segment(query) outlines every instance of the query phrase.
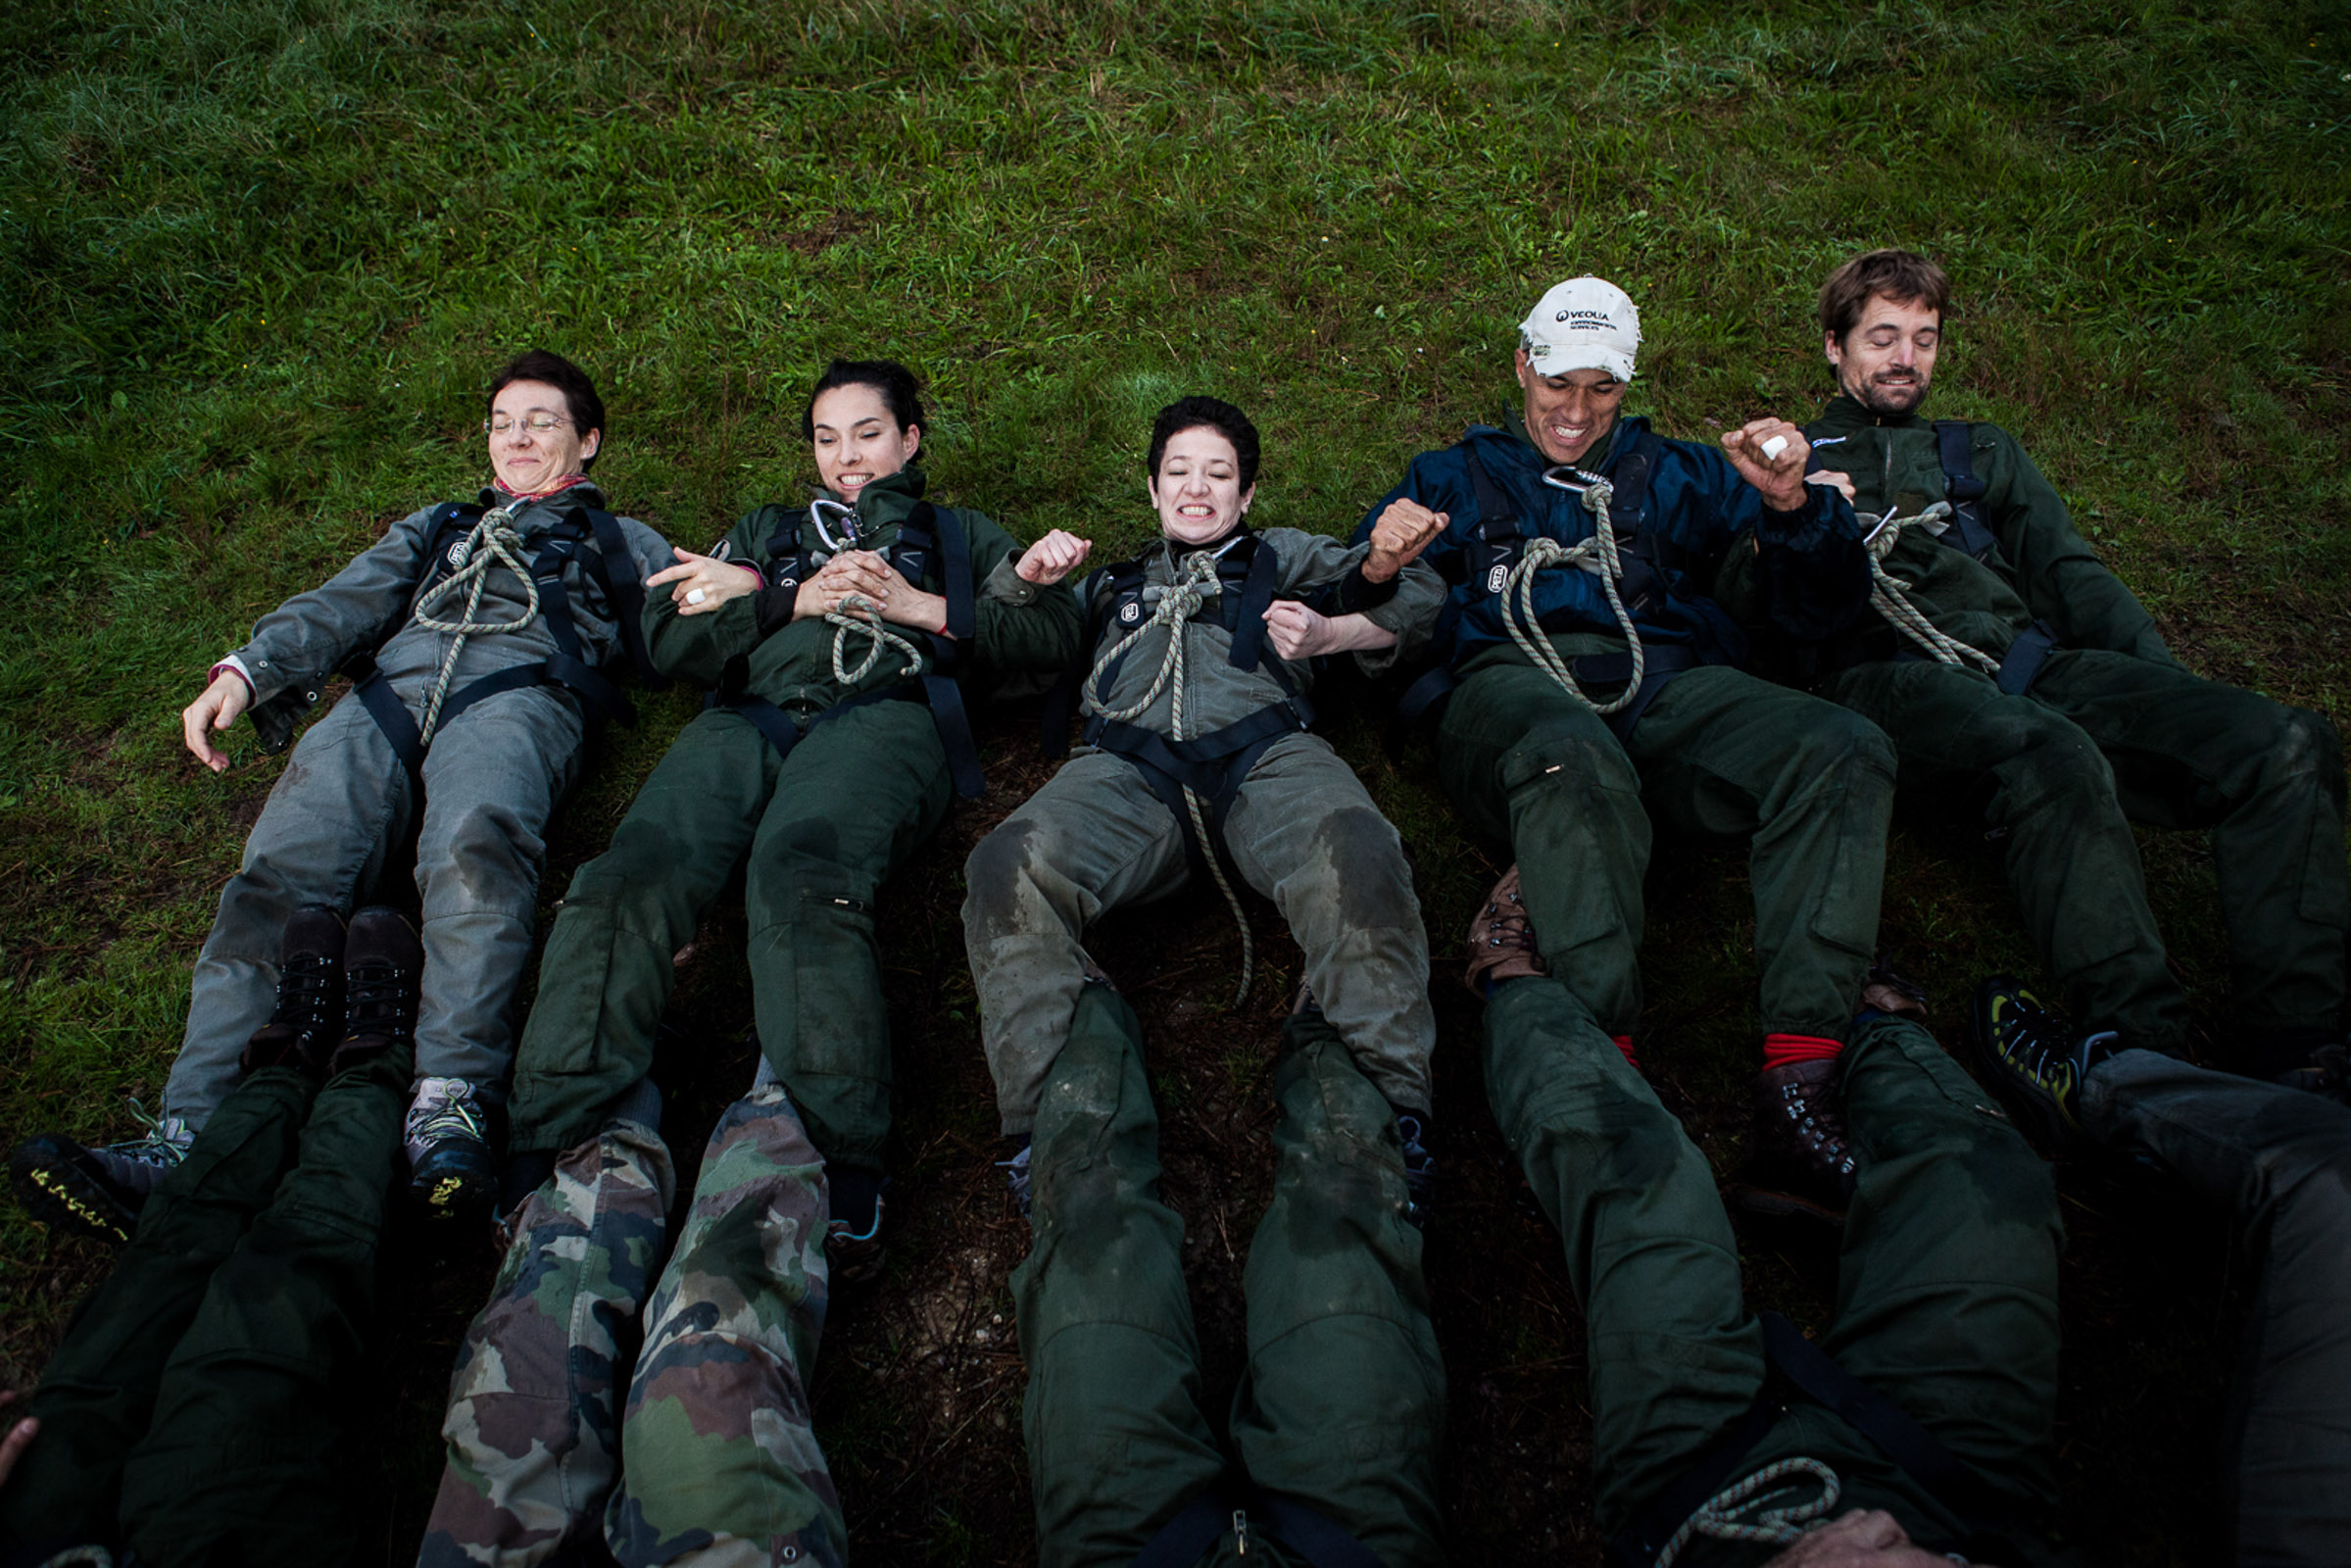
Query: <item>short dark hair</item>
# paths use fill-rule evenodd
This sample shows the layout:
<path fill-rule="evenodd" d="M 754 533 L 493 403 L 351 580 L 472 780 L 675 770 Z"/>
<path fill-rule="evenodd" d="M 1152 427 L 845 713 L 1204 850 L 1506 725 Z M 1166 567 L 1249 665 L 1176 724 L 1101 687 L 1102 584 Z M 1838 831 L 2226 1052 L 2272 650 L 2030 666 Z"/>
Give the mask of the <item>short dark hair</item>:
<path fill-rule="evenodd" d="M 901 430 L 925 424 L 915 375 L 901 364 L 885 360 L 855 361 L 833 358 L 809 393 L 803 420 L 803 438 L 813 441 L 813 404 L 826 392 L 846 385 L 869 386 L 881 396 Z"/>
<path fill-rule="evenodd" d="M 531 349 L 514 357 L 492 382 L 485 400 L 485 416 L 490 412 L 498 395 L 509 385 L 521 380 L 552 384 L 563 393 L 567 411 L 577 432 L 584 438 L 590 430 L 608 435 L 605 408 L 594 383 L 585 371 L 563 356 L 544 349 Z M 583 469 L 592 467 L 597 456 L 591 453 L 582 463 Z"/>
<path fill-rule="evenodd" d="M 1837 268 L 1821 286 L 1817 311 L 1824 333 L 1841 342 L 1857 322 L 1870 298 L 1881 295 L 1897 304 L 1919 304 L 1943 316 L 1949 303 L 1949 277 L 1939 266 L 1922 255 L 1888 247 L 1854 257 Z"/>
<path fill-rule="evenodd" d="M 1236 450 L 1241 489 L 1246 492 L 1255 481 L 1260 464 L 1260 439 L 1256 428 L 1240 409 L 1219 399 L 1194 394 L 1164 407 L 1155 417 L 1147 462 L 1147 477 L 1155 481 L 1168 442 L 1177 434 L 1196 427 L 1214 428 L 1231 442 Z"/>

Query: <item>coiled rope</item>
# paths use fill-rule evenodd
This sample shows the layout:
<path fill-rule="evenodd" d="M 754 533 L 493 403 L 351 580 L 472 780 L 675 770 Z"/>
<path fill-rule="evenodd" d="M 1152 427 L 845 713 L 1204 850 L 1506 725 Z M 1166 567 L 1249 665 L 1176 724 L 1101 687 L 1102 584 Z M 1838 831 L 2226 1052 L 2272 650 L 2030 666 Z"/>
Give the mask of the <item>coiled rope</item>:
<path fill-rule="evenodd" d="M 1949 504 L 1943 501 L 1913 518 L 1899 518 L 1890 507 L 1876 526 L 1866 543 L 1873 582 L 1870 604 L 1900 633 L 1909 638 L 1937 662 L 1960 667 L 1972 667 L 1996 677 L 2001 661 L 1941 632 L 1906 596 L 1911 585 L 1891 576 L 1881 564 L 1896 546 L 1903 528 L 1911 523 L 1928 524 L 1948 515 Z"/>
<path fill-rule="evenodd" d="M 1637 698 L 1645 672 L 1645 651 L 1634 621 L 1617 589 L 1622 568 L 1610 514 L 1613 485 L 1604 477 L 1576 471 L 1585 484 L 1583 500 L 1595 520 L 1592 535 L 1571 547 L 1545 536 L 1530 540 L 1505 581 L 1501 608 L 1502 623 L 1513 641 L 1537 666 L 1547 672 L 1573 698 L 1602 717 L 1623 710 Z M 1582 690 L 1567 662 L 1543 633 L 1533 600 L 1536 574 L 1556 565 L 1573 565 L 1598 575 L 1611 610 L 1626 638 L 1632 662 L 1630 676 L 1621 694 L 1602 704 Z"/>
<path fill-rule="evenodd" d="M 1697 1536 L 1781 1546 L 1792 1545 L 1811 1530 L 1824 1526 L 1840 1494 L 1839 1478 L 1830 1466 L 1810 1457 L 1797 1456 L 1775 1462 L 1718 1493 L 1690 1514 L 1658 1554 L 1652 1568 L 1671 1568 L 1689 1543 Z M 1814 1495 L 1774 1504 L 1774 1499 L 1796 1492 L 1807 1481 L 1818 1487 Z"/>
<path fill-rule="evenodd" d="M 428 746 L 433 738 L 461 653 L 472 634 L 515 632 L 531 624 L 541 612 L 536 583 L 520 556 L 524 541 L 512 525 L 514 517 L 532 498 L 518 497 L 485 513 L 449 556 L 455 569 L 418 599 L 413 618 L 416 625 L 455 636 L 428 694 L 418 744 Z M 518 614 L 506 620 L 478 620 L 478 608 L 492 565 L 507 565 L 523 583 L 526 604 Z M 463 589 L 465 595 L 464 609 L 454 620 L 435 614 L 443 602 Z"/>
<path fill-rule="evenodd" d="M 895 649 L 906 660 L 900 677 L 917 676 L 922 670 L 922 653 L 910 642 L 893 632 L 883 623 L 881 610 L 860 594 L 847 594 L 835 611 L 826 612 L 825 620 L 837 628 L 832 651 L 832 668 L 835 679 L 846 685 L 854 685 L 876 668 L 886 650 Z M 853 631 L 868 639 L 864 659 L 852 670 L 846 666 L 846 646 Z M 862 617 L 851 612 L 862 610 Z"/>
<path fill-rule="evenodd" d="M 1149 710 L 1164 691 L 1171 691 L 1171 740 L 1186 740 L 1186 626 L 1217 585 L 1218 552 L 1200 551 L 1192 554 L 1150 616 L 1099 657 L 1082 689 L 1082 711 L 1115 722 L 1132 722 Z M 1100 687 L 1109 668 L 1145 634 L 1157 626 L 1168 629 L 1168 648 L 1147 691 L 1137 702 L 1118 710 L 1109 709 Z M 1199 795 L 1189 784 L 1180 785 L 1203 858 L 1240 930 L 1243 956 L 1241 981 L 1232 1004 L 1237 1006 L 1247 997 L 1253 979 L 1253 939 L 1245 908 L 1222 864 Z"/>

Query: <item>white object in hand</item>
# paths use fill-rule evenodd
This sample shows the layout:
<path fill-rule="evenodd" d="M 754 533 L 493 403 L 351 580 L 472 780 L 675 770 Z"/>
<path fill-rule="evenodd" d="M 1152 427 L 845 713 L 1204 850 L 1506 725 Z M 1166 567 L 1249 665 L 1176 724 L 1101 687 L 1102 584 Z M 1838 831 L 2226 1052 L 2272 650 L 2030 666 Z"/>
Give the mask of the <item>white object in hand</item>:
<path fill-rule="evenodd" d="M 1766 461 L 1775 461 L 1788 444 L 1786 437 L 1776 435 L 1767 439 L 1761 446 L 1761 452 Z"/>
<path fill-rule="evenodd" d="M 700 588 L 695 588 L 688 591 L 685 602 L 690 605 L 701 605 L 707 597 L 706 591 Z"/>

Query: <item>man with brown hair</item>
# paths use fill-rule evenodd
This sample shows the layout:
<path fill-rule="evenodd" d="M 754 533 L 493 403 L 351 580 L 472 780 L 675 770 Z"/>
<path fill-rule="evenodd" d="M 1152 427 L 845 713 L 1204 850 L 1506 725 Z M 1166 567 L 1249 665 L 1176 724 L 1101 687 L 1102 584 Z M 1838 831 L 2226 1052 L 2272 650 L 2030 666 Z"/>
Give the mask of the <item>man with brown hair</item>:
<path fill-rule="evenodd" d="M 1896 743 L 1904 784 L 1936 778 L 1989 791 L 1985 825 L 2005 839 L 2009 877 L 2043 956 L 2081 1025 L 2176 1055 L 2186 1047 L 2187 1008 L 2148 905 L 2131 822 L 2210 831 L 2232 967 L 2239 1070 L 2344 1097 L 2345 930 L 2351 923 L 2343 830 L 2345 782 L 2340 738 L 2324 716 L 2191 674 L 2172 656 L 2148 613 L 2075 529 L 2063 501 L 2012 436 L 1994 424 L 1921 417 L 1941 339 L 1950 283 L 1939 266 L 1914 253 L 1882 249 L 1849 260 L 1823 284 L 1818 304 L 1823 345 L 1840 391 L 1807 429 L 1820 478 L 1846 487 L 1869 534 L 1877 616 L 1792 656 L 1802 682 L 1877 723 Z M 1977 1033 L 1998 1075 L 2032 1074 L 2070 1026 L 2012 981 L 1995 977 L 1978 995 Z"/>

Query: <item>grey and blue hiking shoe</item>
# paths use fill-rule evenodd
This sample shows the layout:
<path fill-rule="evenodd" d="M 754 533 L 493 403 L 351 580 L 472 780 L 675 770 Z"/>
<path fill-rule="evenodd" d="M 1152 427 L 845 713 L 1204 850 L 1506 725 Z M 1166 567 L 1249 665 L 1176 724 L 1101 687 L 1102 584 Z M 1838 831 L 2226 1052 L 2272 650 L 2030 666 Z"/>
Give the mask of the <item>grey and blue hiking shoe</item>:
<path fill-rule="evenodd" d="M 2090 1070 L 2122 1048 L 2113 1030 L 2077 1034 L 2066 1016 L 2038 1001 L 2017 978 L 1996 974 L 1982 983 L 1975 999 L 1973 1040 L 1989 1084 L 2013 1115 L 2047 1152 L 2062 1149 L 2083 1137 L 2079 1112 L 2081 1089 Z"/>
<path fill-rule="evenodd" d="M 1022 1217 L 1029 1217 L 1031 1212 L 1031 1157 L 1034 1145 L 1025 1139 L 1019 1149 L 1010 1158 L 996 1162 L 997 1168 L 1004 1170 L 1008 1191 L 1016 1209 Z"/>
<path fill-rule="evenodd" d="M 1429 1139 L 1429 1119 L 1425 1112 L 1405 1111 L 1396 1115 L 1396 1124 L 1402 1152 L 1407 1194 L 1406 1220 L 1417 1229 L 1424 1229 L 1433 1209 L 1437 1161 L 1427 1146 Z"/>
<path fill-rule="evenodd" d="M 448 1219 L 471 1212 L 486 1212 L 498 1198 L 498 1167 L 490 1148 L 486 1109 L 471 1083 L 461 1078 L 429 1077 L 417 1081 L 404 1126 L 404 1147 L 413 1170 L 411 1191 L 436 1218 Z"/>
<path fill-rule="evenodd" d="M 62 1134 L 40 1135 L 19 1146 L 10 1156 L 10 1175 L 21 1203 L 35 1222 L 119 1245 L 130 1240 L 149 1193 L 185 1157 L 195 1133 L 180 1117 L 153 1118 L 133 1100 L 129 1109 L 148 1130 L 139 1138 L 103 1146 L 85 1146 Z"/>

